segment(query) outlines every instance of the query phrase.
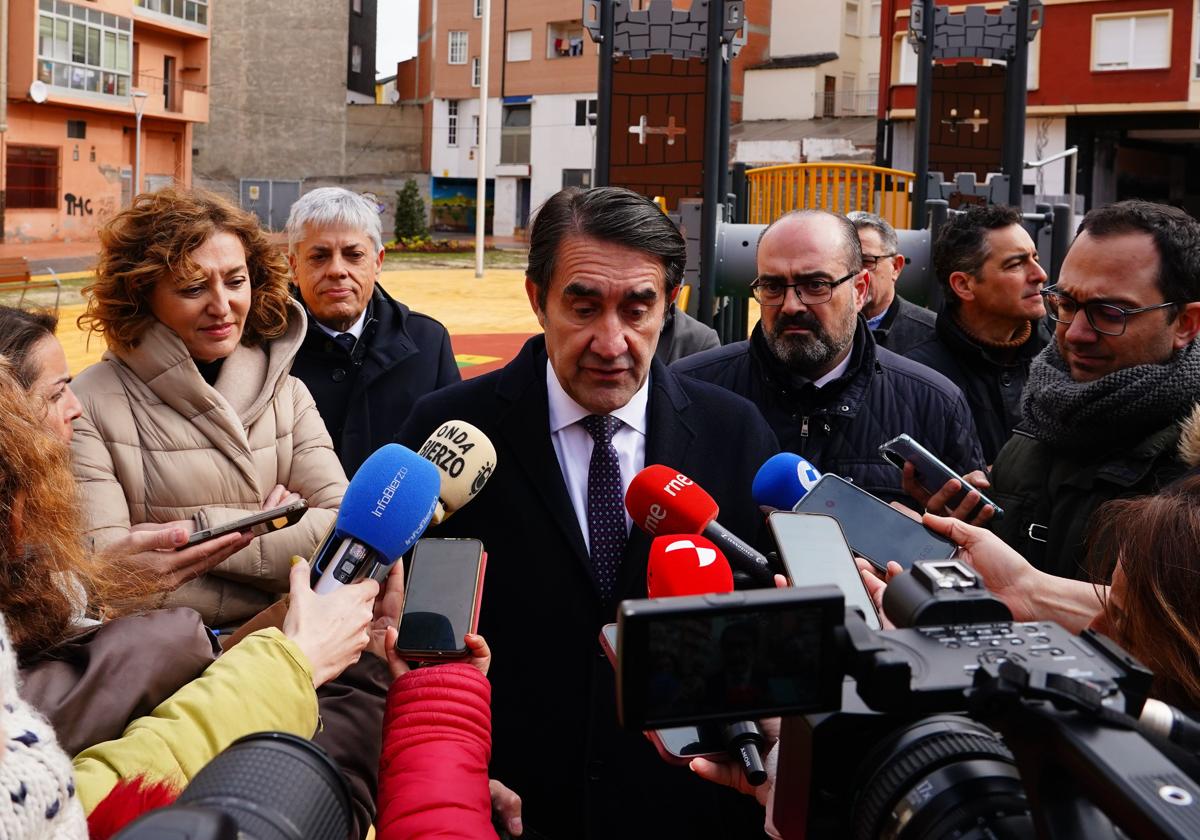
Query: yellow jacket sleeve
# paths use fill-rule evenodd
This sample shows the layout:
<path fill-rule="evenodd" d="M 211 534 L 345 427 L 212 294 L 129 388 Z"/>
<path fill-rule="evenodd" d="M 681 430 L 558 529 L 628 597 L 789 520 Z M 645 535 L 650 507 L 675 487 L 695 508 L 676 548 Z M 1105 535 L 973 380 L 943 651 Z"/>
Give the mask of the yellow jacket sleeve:
<path fill-rule="evenodd" d="M 141 776 L 185 786 L 203 766 L 238 738 L 251 733 L 273 730 L 311 738 L 318 724 L 318 709 L 310 665 L 304 654 L 276 627 L 254 632 L 211 664 L 202 675 L 176 692 L 150 714 L 132 721 L 120 738 L 90 747 L 73 759 L 77 792 L 87 814 L 123 779 L 128 780 Z"/>

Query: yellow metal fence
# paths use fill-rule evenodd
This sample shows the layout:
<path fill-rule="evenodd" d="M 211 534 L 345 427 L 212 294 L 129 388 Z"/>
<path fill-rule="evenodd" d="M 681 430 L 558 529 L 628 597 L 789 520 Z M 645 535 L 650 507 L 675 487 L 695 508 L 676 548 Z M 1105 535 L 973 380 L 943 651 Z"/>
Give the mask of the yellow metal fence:
<path fill-rule="evenodd" d="M 915 174 L 911 172 L 867 165 L 836 163 L 811 163 L 763 167 L 747 170 L 749 185 L 749 223 L 766 225 L 792 209 L 819 208 L 841 213 L 863 210 L 875 213 L 888 220 L 895 228 L 909 229 L 911 220 L 911 187 Z"/>

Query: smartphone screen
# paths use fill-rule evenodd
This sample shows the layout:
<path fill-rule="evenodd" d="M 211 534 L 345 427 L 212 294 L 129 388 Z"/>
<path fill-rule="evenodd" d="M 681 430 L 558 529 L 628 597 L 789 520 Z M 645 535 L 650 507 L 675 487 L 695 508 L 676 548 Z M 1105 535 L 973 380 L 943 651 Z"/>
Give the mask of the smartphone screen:
<path fill-rule="evenodd" d="M 797 587 L 828 585 L 836 585 L 843 593 L 846 605 L 856 607 L 863 612 L 868 626 L 875 630 L 883 629 L 838 521 L 829 515 L 811 514 L 777 511 L 770 514 L 768 522 L 791 584 Z"/>
<path fill-rule="evenodd" d="M 467 654 L 463 635 L 474 632 L 483 574 L 483 547 L 477 539 L 421 539 L 415 544 L 409 564 L 404 608 L 401 617 L 396 649 L 403 656 L 417 660 L 462 658 Z"/>
<path fill-rule="evenodd" d="M 868 493 L 835 475 L 824 475 L 793 509 L 798 513 L 817 513 L 829 515 L 837 520 L 852 551 L 882 570 L 890 560 L 897 562 L 907 571 L 915 561 L 951 559 L 958 550 L 954 543 L 934 533 L 921 524 Z"/>

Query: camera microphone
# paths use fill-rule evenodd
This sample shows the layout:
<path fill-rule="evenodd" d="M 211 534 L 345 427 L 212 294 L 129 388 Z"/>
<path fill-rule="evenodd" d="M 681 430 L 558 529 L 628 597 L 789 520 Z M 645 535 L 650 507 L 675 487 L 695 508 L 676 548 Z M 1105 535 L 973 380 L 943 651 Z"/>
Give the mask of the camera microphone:
<path fill-rule="evenodd" d="M 1165 739 L 1192 753 L 1200 753 L 1200 723 L 1176 708 L 1160 701 L 1148 697 L 1144 703 L 1141 714 L 1137 722 L 1137 727 L 1143 734 L 1155 736 Z"/>

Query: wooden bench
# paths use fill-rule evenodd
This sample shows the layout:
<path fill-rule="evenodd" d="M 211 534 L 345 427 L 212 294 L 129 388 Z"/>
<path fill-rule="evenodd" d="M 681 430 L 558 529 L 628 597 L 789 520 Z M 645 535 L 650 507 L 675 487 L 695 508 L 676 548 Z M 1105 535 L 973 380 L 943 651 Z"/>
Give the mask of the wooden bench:
<path fill-rule="evenodd" d="M 22 306 L 27 291 L 32 288 L 54 287 L 56 291 L 54 311 L 58 311 L 61 294 L 61 283 L 53 269 L 47 269 L 51 277 L 44 279 L 35 279 L 31 274 L 28 261 L 25 257 L 0 257 L 0 291 L 6 290 L 14 284 L 21 284 L 21 296 L 17 305 Z"/>

